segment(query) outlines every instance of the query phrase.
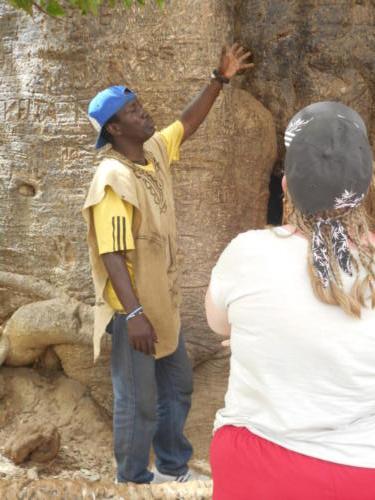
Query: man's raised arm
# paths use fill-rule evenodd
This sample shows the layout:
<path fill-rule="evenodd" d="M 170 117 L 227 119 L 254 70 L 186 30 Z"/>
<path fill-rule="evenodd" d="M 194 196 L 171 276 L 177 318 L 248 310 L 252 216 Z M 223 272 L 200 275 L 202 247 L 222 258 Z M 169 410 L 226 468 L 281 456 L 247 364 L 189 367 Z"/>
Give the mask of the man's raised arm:
<path fill-rule="evenodd" d="M 184 127 L 184 133 L 182 142 L 188 139 L 199 127 L 205 119 L 219 94 L 224 84 L 229 82 L 231 78 L 241 71 L 253 66 L 253 64 L 246 62 L 251 54 L 250 52 L 247 52 L 237 43 L 232 46 L 223 48 L 218 69 L 213 72 L 210 83 L 204 87 L 200 93 L 187 107 L 183 112 L 180 119 Z"/>

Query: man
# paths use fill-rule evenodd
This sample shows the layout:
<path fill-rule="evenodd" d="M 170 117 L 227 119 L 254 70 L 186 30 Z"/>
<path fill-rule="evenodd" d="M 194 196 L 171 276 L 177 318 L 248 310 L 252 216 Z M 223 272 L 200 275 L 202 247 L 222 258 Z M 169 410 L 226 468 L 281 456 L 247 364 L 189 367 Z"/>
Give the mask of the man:
<path fill-rule="evenodd" d="M 222 51 L 219 68 L 212 73 L 210 82 L 185 110 L 180 119 L 159 133 L 155 131 L 154 123 L 133 91 L 121 86 L 111 87 L 99 93 L 90 103 L 88 112 L 90 120 L 99 132 L 96 147 L 101 148 L 106 145 L 99 165 L 90 186 L 83 213 L 87 223 L 90 258 L 96 294 L 94 340 L 94 355 L 96 360 L 100 352 L 100 343 L 105 330 L 112 334 L 112 348 L 111 363 L 114 398 L 114 448 L 117 465 L 117 481 L 142 483 L 159 482 L 166 480 L 187 481 L 190 476 L 188 462 L 192 454 L 192 447 L 182 432 L 191 404 L 192 382 L 192 369 L 186 353 L 183 337 L 179 335 L 180 325 L 179 309 L 180 292 L 177 280 L 175 214 L 169 163 L 178 159 L 180 146 L 194 133 L 206 117 L 225 83 L 238 72 L 253 65 L 246 62 L 250 54 L 237 44 Z M 148 470 L 150 449 L 153 444 L 156 458 L 155 474 Z"/>

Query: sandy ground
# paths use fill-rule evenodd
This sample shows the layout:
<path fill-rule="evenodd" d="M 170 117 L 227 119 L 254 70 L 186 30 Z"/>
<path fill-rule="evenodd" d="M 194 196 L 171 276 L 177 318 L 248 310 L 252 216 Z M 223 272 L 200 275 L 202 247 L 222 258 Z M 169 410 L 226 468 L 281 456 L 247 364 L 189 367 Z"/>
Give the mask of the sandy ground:
<path fill-rule="evenodd" d="M 69 480 L 102 481 L 112 485 L 115 472 L 112 450 L 112 424 L 110 416 L 94 403 L 84 386 L 68 378 L 61 371 L 53 374 L 28 368 L 11 368 L 1 367 L 0 372 L 3 395 L 0 400 L 0 479 L 25 481 L 40 480 Z M 191 466 L 200 472 L 209 474 L 208 453 L 213 421 L 216 410 L 222 405 L 228 374 L 228 367 L 226 359 L 216 359 L 203 364 L 195 370 L 195 390 L 192 409 L 186 428 L 186 433 L 193 444 L 195 451 Z M 56 458 L 45 464 L 34 463 L 30 461 L 18 467 L 4 457 L 4 447 L 7 440 L 23 425 L 38 425 L 49 422 L 57 427 L 61 435 L 61 448 Z"/>

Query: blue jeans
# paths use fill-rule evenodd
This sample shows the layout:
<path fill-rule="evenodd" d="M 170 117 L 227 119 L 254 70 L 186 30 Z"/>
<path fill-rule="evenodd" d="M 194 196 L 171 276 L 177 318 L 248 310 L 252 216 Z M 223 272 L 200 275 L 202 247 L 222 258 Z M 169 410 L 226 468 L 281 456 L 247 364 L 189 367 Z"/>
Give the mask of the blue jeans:
<path fill-rule="evenodd" d="M 148 470 L 150 449 L 153 444 L 156 457 L 156 468 L 162 473 L 178 476 L 187 472 L 188 468 L 187 464 L 192 454 L 192 446 L 184 435 L 183 430 L 190 407 L 193 387 L 192 367 L 186 352 L 184 340 L 181 335 L 177 349 L 173 354 L 157 360 L 133 349 L 128 340 L 126 319 L 124 315 L 115 314 L 107 330 L 112 334 L 112 348 L 111 363 L 114 400 L 114 414 L 113 418 L 114 434 L 114 451 L 117 464 L 117 478 L 119 482 L 150 483 L 154 475 Z"/>

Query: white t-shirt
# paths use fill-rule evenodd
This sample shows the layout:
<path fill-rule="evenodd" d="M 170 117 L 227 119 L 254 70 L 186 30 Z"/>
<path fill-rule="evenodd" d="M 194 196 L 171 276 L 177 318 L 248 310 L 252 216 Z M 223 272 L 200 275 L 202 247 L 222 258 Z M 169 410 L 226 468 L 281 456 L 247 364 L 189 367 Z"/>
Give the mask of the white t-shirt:
<path fill-rule="evenodd" d="M 214 429 L 227 425 L 246 427 L 252 432 L 291 450 L 310 456 L 347 465 L 375 468 L 375 310 L 364 310 L 361 319 L 352 318 L 337 306 L 330 306 L 319 301 L 313 294 L 307 270 L 307 240 L 295 235 L 288 237 L 285 229 L 279 228 L 279 237 L 271 230 L 250 231 L 239 235 L 227 247 L 213 270 L 210 287 L 213 301 L 217 307 L 228 310 L 228 316 L 231 327 L 231 355 L 229 384 L 225 399 L 225 407 L 217 412 Z M 343 275 L 344 285 L 350 287 L 353 278 Z"/>

